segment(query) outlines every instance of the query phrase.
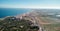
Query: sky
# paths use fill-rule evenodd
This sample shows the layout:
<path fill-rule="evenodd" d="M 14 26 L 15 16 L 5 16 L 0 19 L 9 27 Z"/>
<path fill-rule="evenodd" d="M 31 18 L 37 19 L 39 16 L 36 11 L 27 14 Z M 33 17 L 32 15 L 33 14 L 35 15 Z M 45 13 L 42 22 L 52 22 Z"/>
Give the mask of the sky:
<path fill-rule="evenodd" d="M 60 0 L 0 0 L 0 8 L 59 8 L 60 10 Z"/>

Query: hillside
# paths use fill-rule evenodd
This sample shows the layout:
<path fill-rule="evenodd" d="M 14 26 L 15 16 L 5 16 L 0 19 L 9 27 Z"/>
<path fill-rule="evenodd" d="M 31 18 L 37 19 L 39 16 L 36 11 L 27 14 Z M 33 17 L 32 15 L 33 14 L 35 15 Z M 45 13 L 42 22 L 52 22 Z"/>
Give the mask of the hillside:
<path fill-rule="evenodd" d="M 13 16 L 9 16 L 7 17 L 3 18 L 5 19 L 0 20 L 0 31 L 35 31 L 39 30 L 39 27 L 34 25 L 31 24 L 35 24 L 29 20 L 28 20 L 24 18 L 21 19 L 20 17 L 18 18 L 17 18 Z"/>

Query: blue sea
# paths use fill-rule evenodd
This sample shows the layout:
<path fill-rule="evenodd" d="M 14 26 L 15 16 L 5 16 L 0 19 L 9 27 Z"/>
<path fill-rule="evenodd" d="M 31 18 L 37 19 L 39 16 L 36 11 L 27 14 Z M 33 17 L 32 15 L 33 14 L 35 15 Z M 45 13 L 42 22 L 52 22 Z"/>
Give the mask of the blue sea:
<path fill-rule="evenodd" d="M 8 16 L 13 16 L 18 15 L 29 12 L 29 10 L 27 9 L 15 8 L 0 8 L 0 18 L 2 18 Z"/>

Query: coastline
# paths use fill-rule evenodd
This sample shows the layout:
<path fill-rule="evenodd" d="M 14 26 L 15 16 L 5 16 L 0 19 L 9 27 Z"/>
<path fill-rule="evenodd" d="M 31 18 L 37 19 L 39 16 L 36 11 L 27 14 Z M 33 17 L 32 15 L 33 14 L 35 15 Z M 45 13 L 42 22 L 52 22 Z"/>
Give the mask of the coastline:
<path fill-rule="evenodd" d="M 30 10 L 30 11 L 22 14 L 16 15 L 14 16 L 18 18 L 22 16 L 26 16 L 30 14 L 30 13 L 34 11 L 35 10 Z"/>
<path fill-rule="evenodd" d="M 1 15 L 0 18 L 3 18 L 8 16 L 17 16 L 17 15 L 22 15 L 22 14 L 25 14 L 31 12 L 32 11 L 31 9 L 26 9 L 24 10 L 24 9 L 20 9 L 19 11 L 17 8 L 16 10 L 14 9 L 14 10 L 9 10 L 7 9 L 6 11 L 5 10 L 1 10 L 1 13 L 0 13 Z M 3 12 L 5 12 L 3 13 Z M 10 8 L 9 8 L 10 9 Z M 14 11 L 15 10 L 15 11 Z"/>

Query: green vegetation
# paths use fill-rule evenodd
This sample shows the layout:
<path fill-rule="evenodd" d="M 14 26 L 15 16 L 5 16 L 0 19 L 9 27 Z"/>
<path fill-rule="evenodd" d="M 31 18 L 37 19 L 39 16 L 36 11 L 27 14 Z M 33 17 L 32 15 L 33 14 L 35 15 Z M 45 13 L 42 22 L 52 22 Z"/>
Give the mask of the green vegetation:
<path fill-rule="evenodd" d="M 20 20 L 21 19 L 17 19 L 14 17 L 6 17 L 5 19 L 1 21 L 0 19 L 0 31 L 27 31 L 27 28 L 28 30 L 31 24 L 28 23 L 31 21 L 22 19 Z"/>

